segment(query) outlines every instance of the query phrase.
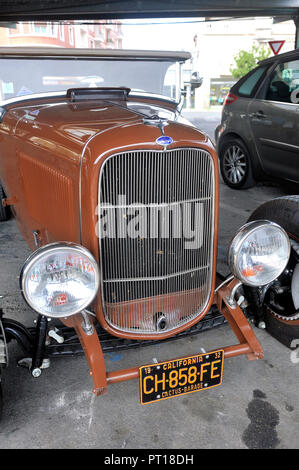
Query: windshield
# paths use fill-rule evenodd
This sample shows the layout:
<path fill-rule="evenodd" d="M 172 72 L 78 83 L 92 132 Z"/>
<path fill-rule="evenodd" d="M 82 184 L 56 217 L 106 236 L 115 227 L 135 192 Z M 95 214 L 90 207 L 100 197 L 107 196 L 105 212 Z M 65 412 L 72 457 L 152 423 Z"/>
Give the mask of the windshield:
<path fill-rule="evenodd" d="M 180 98 L 180 63 L 171 61 L 135 60 L 101 60 L 80 58 L 64 59 L 40 58 L 0 58 L 0 101 L 29 94 L 60 91 L 64 91 L 69 88 L 82 87 L 126 87 L 134 91 L 152 93 L 165 96 L 178 102 Z"/>

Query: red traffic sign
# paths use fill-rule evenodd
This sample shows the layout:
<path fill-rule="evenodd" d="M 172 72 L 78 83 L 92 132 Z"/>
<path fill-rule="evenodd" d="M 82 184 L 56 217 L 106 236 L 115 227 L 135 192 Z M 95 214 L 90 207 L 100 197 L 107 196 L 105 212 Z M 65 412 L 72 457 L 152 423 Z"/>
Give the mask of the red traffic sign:
<path fill-rule="evenodd" d="M 280 52 L 280 51 L 282 47 L 285 42 L 285 40 L 281 40 L 279 41 L 270 41 L 268 42 L 271 49 L 275 56 L 276 55 Z"/>

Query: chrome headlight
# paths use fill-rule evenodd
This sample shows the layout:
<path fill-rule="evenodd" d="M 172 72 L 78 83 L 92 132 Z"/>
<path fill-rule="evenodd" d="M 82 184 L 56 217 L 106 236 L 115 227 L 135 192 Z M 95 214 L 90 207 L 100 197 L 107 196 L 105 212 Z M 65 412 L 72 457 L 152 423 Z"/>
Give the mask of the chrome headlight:
<path fill-rule="evenodd" d="M 22 270 L 20 279 L 22 292 L 28 304 L 36 311 L 41 314 L 51 317 L 67 317 L 81 311 L 89 305 L 93 300 L 97 292 L 99 284 L 99 269 L 96 261 L 89 251 L 83 247 L 72 243 L 54 243 L 43 247 L 34 252 L 27 260 Z"/>
<path fill-rule="evenodd" d="M 246 224 L 239 230 L 230 244 L 228 262 L 231 270 L 236 277 L 244 284 L 257 287 L 265 285 L 276 279 L 282 272 L 285 268 L 288 262 L 290 254 L 290 244 L 289 239 L 284 229 L 275 223 L 265 220 L 258 220 Z"/>

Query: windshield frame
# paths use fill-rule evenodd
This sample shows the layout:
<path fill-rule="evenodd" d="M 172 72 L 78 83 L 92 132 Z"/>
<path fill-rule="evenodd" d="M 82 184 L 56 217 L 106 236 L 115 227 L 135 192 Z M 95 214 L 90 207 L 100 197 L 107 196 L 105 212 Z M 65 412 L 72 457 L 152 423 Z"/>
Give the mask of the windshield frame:
<path fill-rule="evenodd" d="M 96 61 L 130 62 L 135 62 L 137 67 L 144 63 L 145 67 L 149 67 L 149 62 L 157 65 L 155 72 L 159 72 L 164 80 L 172 64 L 176 64 L 175 71 L 175 76 L 171 96 L 165 93 L 161 93 L 161 85 L 157 90 L 141 89 L 132 87 L 133 84 L 127 83 L 124 85 L 132 89 L 130 96 L 136 95 L 139 96 L 150 95 L 158 97 L 176 104 L 180 103 L 182 84 L 182 64 L 187 60 L 191 58 L 191 54 L 187 52 L 165 51 L 106 50 L 84 49 L 66 49 L 44 48 L 41 47 L 37 48 L 0 48 L 0 60 L 50 60 L 77 61 Z M 27 93 L 4 97 L 0 95 L 0 102 L 5 103 L 21 99 L 47 94 L 58 95 L 63 96 L 68 88 L 82 88 L 87 85 L 66 85 L 59 89 L 47 90 L 48 85 L 43 83 L 39 90 Z M 139 81 L 147 75 L 143 71 L 144 77 L 138 75 Z M 159 62 L 165 62 L 160 68 L 157 68 Z M 107 83 L 107 87 L 120 85 L 111 84 Z M 49 74 L 46 70 L 45 77 Z M 100 86 L 106 87 L 106 83 Z M 112 63 L 109 67 L 113 69 Z M 140 68 L 140 73 L 142 72 L 142 68 Z M 96 87 L 91 85 L 90 88 Z M 55 78 L 55 70 L 53 73 Z M 85 81 L 85 76 L 83 72 L 84 79 Z M 92 73 L 87 75 L 92 76 Z"/>

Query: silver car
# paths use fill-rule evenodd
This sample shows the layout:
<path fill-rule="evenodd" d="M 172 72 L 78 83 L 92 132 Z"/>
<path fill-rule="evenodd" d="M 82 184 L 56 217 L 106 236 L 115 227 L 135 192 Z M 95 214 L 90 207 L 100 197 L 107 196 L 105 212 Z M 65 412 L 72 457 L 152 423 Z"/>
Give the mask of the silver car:
<path fill-rule="evenodd" d="M 258 66 L 237 82 L 231 89 L 224 102 L 221 123 L 216 129 L 215 136 L 223 181 L 229 186 L 236 189 L 252 187 L 257 179 L 268 177 L 276 177 L 295 182 L 299 182 L 299 166 L 298 162 L 299 144 L 299 49 L 262 60 Z"/>

